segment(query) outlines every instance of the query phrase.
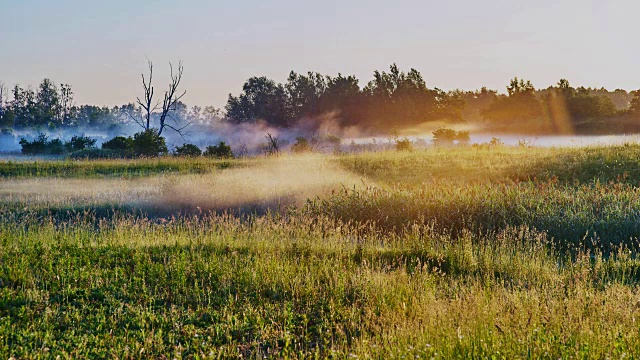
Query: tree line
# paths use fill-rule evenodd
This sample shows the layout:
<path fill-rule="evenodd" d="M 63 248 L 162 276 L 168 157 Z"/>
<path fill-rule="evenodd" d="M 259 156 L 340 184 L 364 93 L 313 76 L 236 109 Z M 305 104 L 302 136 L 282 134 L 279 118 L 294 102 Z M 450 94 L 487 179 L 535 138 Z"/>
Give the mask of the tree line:
<path fill-rule="evenodd" d="M 640 91 L 611 90 L 572 86 L 562 78 L 556 85 L 537 90 L 530 81 L 512 78 L 504 95 L 485 87 L 472 91 L 445 91 L 435 87 L 429 88 L 420 72 L 414 69 L 404 72 L 394 64 L 386 71 L 375 71 L 372 80 L 362 87 L 355 75 L 328 76 L 313 72 L 301 74 L 292 71 L 284 84 L 265 77 L 252 77 L 243 84 L 241 93 L 237 95 L 230 94 L 223 110 L 212 106 L 188 108 L 181 100 L 184 92 L 178 90 L 183 70 L 181 63 L 176 70 L 171 66 L 171 83 L 163 98 L 155 99 L 152 83 L 153 66 L 150 61 L 148 77 L 142 76 L 144 96 L 132 103 L 110 108 L 91 105 L 76 105 L 70 84 L 57 85 L 49 79 L 44 79 L 36 89 L 14 86 L 10 91 L 0 83 L 0 129 L 5 130 L 83 128 L 111 130 L 130 125 L 139 125 L 145 132 L 155 127 L 159 134 L 166 128 L 180 132 L 190 123 L 206 124 L 216 121 L 226 121 L 233 124 L 263 122 L 270 126 L 285 128 L 303 124 L 313 129 L 329 121 L 340 127 L 355 127 L 373 133 L 412 127 L 431 122 L 453 123 L 466 122 L 477 124 L 490 131 L 540 133 L 638 132 L 640 128 Z"/>

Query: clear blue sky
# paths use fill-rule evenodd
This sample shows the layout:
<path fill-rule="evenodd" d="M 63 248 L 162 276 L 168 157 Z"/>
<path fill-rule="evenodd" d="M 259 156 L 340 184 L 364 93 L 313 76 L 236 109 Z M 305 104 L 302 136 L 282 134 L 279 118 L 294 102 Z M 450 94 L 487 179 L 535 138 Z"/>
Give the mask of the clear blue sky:
<path fill-rule="evenodd" d="M 249 76 L 264 75 L 283 82 L 291 69 L 300 72 L 311 70 L 327 74 L 356 74 L 363 85 L 370 80 L 374 69 L 385 70 L 394 61 L 403 69 L 414 67 L 421 71 L 430 87 L 474 89 L 484 85 L 502 91 L 510 78 L 517 76 L 532 80 L 536 87 L 546 87 L 564 76 L 574 85 L 632 89 L 640 88 L 640 42 L 637 29 L 640 2 L 633 0 L 539 0 L 535 1 L 491 0 L 436 0 L 327 0 L 323 1 L 265 0 L 208 1 L 202 0 L 169 1 L 117 0 L 0 0 L 0 80 L 11 86 L 16 83 L 35 86 L 44 78 L 72 85 L 78 103 L 113 105 L 131 102 L 140 94 L 140 73 L 145 70 L 147 56 L 155 62 L 158 89 L 167 81 L 168 61 L 182 59 L 185 66 L 184 87 L 188 92 L 185 101 L 189 104 L 224 106 L 228 93 L 239 93 L 243 83 Z"/>

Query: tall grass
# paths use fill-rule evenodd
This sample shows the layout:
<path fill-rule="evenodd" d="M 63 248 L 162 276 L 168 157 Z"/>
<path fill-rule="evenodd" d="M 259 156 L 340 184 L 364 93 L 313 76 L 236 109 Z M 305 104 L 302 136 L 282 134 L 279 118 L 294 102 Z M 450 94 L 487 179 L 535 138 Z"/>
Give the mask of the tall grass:
<path fill-rule="evenodd" d="M 57 160 L 13 161 L 0 161 L 0 178 L 31 177 L 91 177 L 91 178 L 108 176 L 129 177 L 140 177 L 163 173 L 206 173 L 216 169 L 223 169 L 229 167 L 232 163 L 237 165 L 242 164 L 243 160 L 236 160 L 232 162 L 225 160 L 211 159 L 203 157 L 195 158 L 161 157 L 163 158 L 150 158 L 119 160 Z"/>
<path fill-rule="evenodd" d="M 277 356 L 398 357 L 403 356 L 484 357 L 492 354 L 507 358 L 533 356 L 564 357 L 575 356 L 614 357 L 635 354 L 640 338 L 633 330 L 639 294 L 636 289 L 639 263 L 622 250 L 614 260 L 595 253 L 580 253 L 577 259 L 560 265 L 556 254 L 544 235 L 524 228 L 508 230 L 490 237 L 477 237 L 467 232 L 454 239 L 434 233 L 430 228 L 416 226 L 401 237 L 368 228 L 355 228 L 331 219 L 266 216 L 243 222 L 232 216 L 177 219 L 163 225 L 143 219 L 123 216 L 97 225 L 91 218 L 81 218 L 62 224 L 29 222 L 2 225 L 0 264 L 0 353 L 5 357 L 35 355 L 78 357 L 114 356 L 121 357 L 184 357 Z"/>
<path fill-rule="evenodd" d="M 640 235 L 640 188 L 624 183 L 606 184 L 595 183 L 571 186 L 552 181 L 539 182 L 467 184 L 462 185 L 449 182 L 435 182 L 413 190 L 394 190 L 371 188 L 367 190 L 345 190 L 332 196 L 309 202 L 306 209 L 311 216 L 320 215 L 338 218 L 344 221 L 374 225 L 382 231 L 401 231 L 417 224 L 429 225 L 435 229 L 455 235 L 465 231 L 480 233 L 499 231 L 512 226 L 526 226 L 545 232 L 565 249 L 580 246 L 595 247 L 607 251 L 622 244 L 637 248 Z"/>
<path fill-rule="evenodd" d="M 140 358 L 234 358 L 619 358 L 640 356 L 640 339 L 636 319 L 640 314 L 640 261 L 637 257 L 639 175 L 636 165 L 637 146 L 586 149 L 478 149 L 349 155 L 320 159 L 257 159 L 230 163 L 231 168 L 198 175 L 196 168 L 213 164 L 205 160 L 144 160 L 141 164 L 174 164 L 183 170 L 166 174 L 160 166 L 131 180 L 94 178 L 106 168 L 128 169 L 137 162 L 79 162 L 80 169 L 61 172 L 66 163 L 52 163 L 40 174 L 68 179 L 30 178 L 29 172 L 12 171 L 0 185 L 0 245 L 0 358 Z M 135 202 L 126 200 L 132 188 L 99 190 L 129 181 L 153 184 L 151 174 L 165 179 Z M 233 212 L 231 208 L 257 200 L 265 202 L 264 211 Z M 213 203 L 236 191 L 233 206 L 196 209 L 200 204 Z M 297 200 L 283 208 L 268 199 L 289 199 L 292 193 Z M 179 205 L 162 209 L 157 204 L 165 202 Z M 84 183 L 85 193 L 72 191 Z"/>

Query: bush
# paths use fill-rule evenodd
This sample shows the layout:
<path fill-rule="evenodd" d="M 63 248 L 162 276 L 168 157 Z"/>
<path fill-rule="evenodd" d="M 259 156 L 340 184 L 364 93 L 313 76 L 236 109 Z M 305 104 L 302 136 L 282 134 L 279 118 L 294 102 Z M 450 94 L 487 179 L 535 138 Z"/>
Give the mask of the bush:
<path fill-rule="evenodd" d="M 413 143 L 406 137 L 402 139 L 397 139 L 395 140 L 396 144 L 396 150 L 399 151 L 413 151 Z"/>
<path fill-rule="evenodd" d="M 74 135 L 69 141 L 65 143 L 65 147 L 67 151 L 72 152 L 91 148 L 95 147 L 96 140 L 83 135 L 81 136 Z"/>
<path fill-rule="evenodd" d="M 202 156 L 202 151 L 196 145 L 192 144 L 184 144 L 180 147 L 176 147 L 174 154 L 177 156 L 192 157 Z"/>
<path fill-rule="evenodd" d="M 453 145 L 453 141 L 457 139 L 457 133 L 455 130 L 446 128 L 441 128 L 434 131 L 433 134 L 434 137 L 433 140 L 434 145 L 440 145 L 449 146 Z"/>
<path fill-rule="evenodd" d="M 457 135 L 456 136 L 456 141 L 457 139 L 459 145 L 468 145 L 470 142 L 470 132 L 468 131 L 458 131 Z"/>
<path fill-rule="evenodd" d="M 297 137 L 294 144 L 292 145 L 291 150 L 292 152 L 296 153 L 300 153 L 309 152 L 312 150 L 311 145 L 310 145 L 308 140 L 304 137 Z"/>
<path fill-rule="evenodd" d="M 168 149 L 164 138 L 159 135 L 157 129 L 150 129 L 134 134 L 133 140 L 133 152 L 135 156 L 155 157 L 163 155 L 168 153 Z"/>
<path fill-rule="evenodd" d="M 57 138 L 50 141 L 47 146 L 47 154 L 50 155 L 61 155 L 66 153 L 66 150 L 64 145 L 62 141 L 58 138 Z"/>
<path fill-rule="evenodd" d="M 48 140 L 47 134 L 40 133 L 37 138 L 32 141 L 29 141 L 22 137 L 19 143 L 22 148 L 21 150 L 22 154 L 29 155 L 60 155 L 65 153 L 65 148 L 61 140 L 59 139 Z"/>
<path fill-rule="evenodd" d="M 205 151 L 204 154 L 206 156 L 221 158 L 233 158 L 234 156 L 230 146 L 228 145 L 223 141 L 222 141 L 216 146 L 208 146 Z"/>
<path fill-rule="evenodd" d="M 489 145 L 489 146 L 493 147 L 497 147 L 504 146 L 504 144 L 501 139 L 497 138 L 498 137 L 494 137 L 490 140 Z"/>
<path fill-rule="evenodd" d="M 133 140 L 131 137 L 117 136 L 107 141 L 102 144 L 102 149 L 108 150 L 112 150 L 124 152 L 129 152 L 133 150 Z"/>
<path fill-rule="evenodd" d="M 456 131 L 452 129 L 444 128 L 440 128 L 433 132 L 434 137 L 433 140 L 434 145 L 452 146 L 456 140 L 459 145 L 468 145 L 470 141 L 470 135 L 469 131 Z"/>

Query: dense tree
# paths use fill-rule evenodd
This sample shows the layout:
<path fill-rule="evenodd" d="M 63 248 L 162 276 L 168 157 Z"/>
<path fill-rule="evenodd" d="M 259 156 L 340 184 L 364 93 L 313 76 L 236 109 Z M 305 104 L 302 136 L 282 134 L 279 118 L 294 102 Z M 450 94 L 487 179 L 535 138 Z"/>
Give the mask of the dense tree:
<path fill-rule="evenodd" d="M 542 105 L 540 101 L 536 96 L 534 87 L 530 81 L 525 81 L 516 77 L 512 79 L 507 87 L 507 95 L 496 96 L 487 109 L 481 112 L 482 116 L 493 125 L 527 127 L 531 126 L 534 121 L 541 118 L 543 113 Z"/>
<path fill-rule="evenodd" d="M 364 96 L 360 88 L 358 79 L 354 76 L 344 76 L 340 74 L 336 77 L 327 77 L 325 91 L 320 97 L 320 114 L 331 114 L 342 126 L 357 125 L 360 121 L 364 112 Z"/>
<path fill-rule="evenodd" d="M 35 123 L 39 126 L 45 126 L 51 128 L 55 128 L 61 125 L 60 106 L 60 98 L 57 87 L 50 79 L 44 79 L 39 86 L 35 101 L 36 114 Z"/>
<path fill-rule="evenodd" d="M 640 90 L 638 90 L 634 92 L 633 91 L 634 95 L 630 103 L 630 107 L 629 109 L 631 113 L 635 114 L 640 115 Z"/>
<path fill-rule="evenodd" d="M 287 106 L 289 102 L 287 96 L 285 88 L 282 84 L 277 84 L 276 82 L 265 77 L 251 77 L 243 86 L 243 93 L 237 97 L 230 95 L 226 106 L 227 116 L 231 119 L 238 122 L 255 122 L 259 120 L 263 120 L 272 125 L 284 127 L 291 125 L 293 121 L 290 110 Z"/>
<path fill-rule="evenodd" d="M 475 122 L 479 122 L 483 120 L 481 112 L 488 107 L 494 101 L 497 96 L 497 91 L 486 88 L 488 87 L 483 87 L 479 90 L 461 92 L 461 96 L 465 104 L 462 114 L 463 118 L 467 121 Z"/>
<path fill-rule="evenodd" d="M 440 107 L 439 100 L 446 100 L 445 94 L 437 89 L 429 91 L 421 74 L 413 68 L 407 73 L 401 72 L 396 64 L 392 64 L 388 73 L 375 71 L 373 79 L 363 90 L 367 97 L 368 118 L 376 127 L 389 129 L 396 126 L 405 127 L 439 119 L 443 114 L 445 109 Z"/>
<path fill-rule="evenodd" d="M 326 90 L 327 85 L 325 77 L 317 73 L 309 72 L 307 76 L 298 74 L 292 71 L 285 86 L 287 94 L 287 102 L 288 112 L 291 119 L 299 119 L 303 117 L 319 115 L 322 111 L 320 101 L 321 96 Z"/>
<path fill-rule="evenodd" d="M 4 83 L 0 80 L 0 131 L 9 131 L 14 125 L 14 117 L 12 112 L 7 101 L 8 94 L 7 93 L 7 89 Z"/>
<path fill-rule="evenodd" d="M 155 128 L 160 136 L 167 127 L 183 134 L 184 126 L 193 123 L 204 129 L 217 122 L 248 123 L 263 121 L 270 126 L 279 127 L 303 126 L 307 130 L 317 130 L 326 123 L 341 128 L 354 126 L 361 130 L 373 132 L 387 132 L 395 128 L 407 128 L 426 123 L 441 121 L 450 123 L 465 120 L 494 130 L 538 133 L 572 131 L 585 132 L 640 131 L 640 102 L 637 93 L 618 89 L 611 91 L 601 88 L 572 87 L 567 80 L 561 79 L 557 85 L 538 90 L 528 81 L 515 78 L 511 80 L 504 96 L 486 87 L 473 91 L 447 91 L 428 87 L 421 73 L 414 68 L 404 73 L 395 63 L 386 71 L 375 71 L 372 79 L 362 89 L 356 76 L 326 76 L 313 72 L 301 74 L 292 71 L 283 85 L 265 77 L 252 77 L 245 82 L 238 96 L 229 95 L 228 102 L 223 110 L 210 106 L 188 108 L 181 100 L 185 92 L 178 91 L 183 72 L 182 63 L 175 69 L 170 63 L 171 83 L 162 96 L 156 94 L 153 84 L 153 64 L 149 61 L 149 73 L 142 76 L 144 94 L 135 103 L 109 108 L 90 105 L 76 105 L 71 87 L 65 84 L 58 85 L 46 78 L 34 89 L 15 86 L 8 97 L 6 88 L 0 83 L 0 129 L 7 131 L 11 129 L 44 131 L 48 129 L 93 129 L 101 131 L 124 131 L 126 125 L 135 122 L 145 130 Z"/>
<path fill-rule="evenodd" d="M 35 127 L 39 126 L 36 121 L 37 116 L 35 92 L 31 89 L 24 89 L 16 85 L 13 90 L 13 98 L 10 103 L 10 108 L 15 118 L 14 123 L 17 128 Z"/>
<path fill-rule="evenodd" d="M 574 88 L 570 85 L 569 81 L 565 79 L 561 79 L 555 88 L 553 87 L 548 88 L 541 96 L 546 112 L 546 116 L 552 124 L 557 125 L 553 130 L 559 131 L 558 126 L 562 126 L 562 124 L 568 124 L 571 131 L 595 127 L 604 120 L 617 115 L 618 111 L 610 97 L 603 95 L 595 95 L 590 89 L 582 87 Z"/>
<path fill-rule="evenodd" d="M 263 120 L 271 125 L 284 127 L 292 125 L 300 119 L 312 118 L 318 127 L 328 114 L 341 125 L 354 125 L 381 130 L 389 129 L 396 126 L 405 127 L 436 120 L 460 121 L 464 101 L 458 92 L 447 93 L 438 89 L 428 89 L 422 75 L 413 68 L 407 73 L 401 72 L 395 63 L 388 72 L 375 71 L 373 79 L 364 89 L 360 89 L 358 79 L 353 76 L 346 77 L 340 74 L 334 78 L 311 72 L 306 75 L 291 72 L 285 86 L 265 77 L 255 77 L 248 80 L 243 87 L 243 93 L 238 96 L 229 95 L 226 108 L 228 117 L 238 122 L 252 122 Z"/>

